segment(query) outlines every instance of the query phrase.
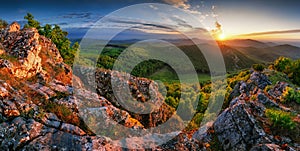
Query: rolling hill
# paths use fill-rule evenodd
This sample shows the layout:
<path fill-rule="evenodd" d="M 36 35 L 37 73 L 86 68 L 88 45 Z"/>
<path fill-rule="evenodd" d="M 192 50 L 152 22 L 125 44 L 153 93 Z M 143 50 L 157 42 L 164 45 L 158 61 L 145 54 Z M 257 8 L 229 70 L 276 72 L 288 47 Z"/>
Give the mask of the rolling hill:
<path fill-rule="evenodd" d="M 299 59 L 300 57 L 300 48 L 292 45 L 286 44 L 282 45 L 280 45 L 272 46 L 261 48 L 253 46 L 249 47 L 233 47 L 242 53 L 257 60 L 259 60 L 263 62 L 271 62 L 281 56 L 288 57 L 294 59 Z"/>

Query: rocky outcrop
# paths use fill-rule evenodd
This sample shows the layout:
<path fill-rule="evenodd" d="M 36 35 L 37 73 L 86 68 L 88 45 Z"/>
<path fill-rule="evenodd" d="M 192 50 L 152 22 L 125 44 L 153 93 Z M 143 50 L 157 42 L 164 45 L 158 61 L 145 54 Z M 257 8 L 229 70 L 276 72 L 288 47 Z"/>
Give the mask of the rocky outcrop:
<path fill-rule="evenodd" d="M 102 69 L 98 69 L 94 71 L 92 69 L 84 68 L 78 68 L 79 72 L 75 72 L 81 74 L 77 76 L 87 80 L 82 82 L 86 86 L 90 86 L 90 89 L 96 90 L 99 94 L 107 99 L 114 106 L 129 113 L 133 118 L 141 122 L 142 125 L 147 128 L 150 127 L 155 127 L 159 125 L 159 123 L 164 123 L 168 119 L 174 114 L 175 110 L 164 102 L 164 98 L 158 89 L 158 85 L 154 81 L 143 78 L 135 77 L 128 74 L 119 72 Z M 179 127 L 183 128 L 182 122 L 178 121 L 174 129 L 178 129 Z M 130 102 L 123 102 L 123 104 L 119 104 L 123 100 L 130 100 Z M 90 76 L 95 76 L 94 80 Z M 149 104 L 144 105 L 145 101 Z M 112 85 L 112 82 L 115 82 L 115 85 Z M 97 79 L 95 84 L 93 81 Z M 125 104 L 128 108 L 124 107 Z"/>
<path fill-rule="evenodd" d="M 42 59 L 38 56 L 41 50 L 41 47 L 39 43 L 39 35 L 37 30 L 35 29 L 26 29 L 20 30 L 20 25 L 14 21 L 6 30 L 2 30 L 0 34 L 1 43 L 5 51 L 5 54 L 11 57 L 14 65 L 7 67 L 12 71 L 13 75 L 19 78 L 28 78 L 33 76 L 40 72 L 42 72 L 41 60 Z"/>
<path fill-rule="evenodd" d="M 19 78 L 30 78 L 38 75 L 40 80 L 49 81 L 56 79 L 61 81 L 66 84 L 71 84 L 72 74 L 70 67 L 63 63 L 63 60 L 58 50 L 54 44 L 48 39 L 43 36 L 41 36 L 35 28 L 30 28 L 20 29 L 20 25 L 15 22 L 8 27 L 4 30 L 0 31 L 0 44 L 1 51 L 0 68 L 6 68 L 10 72 L 12 76 Z M 53 71 L 55 69 L 58 71 Z"/>
<path fill-rule="evenodd" d="M 250 79 L 246 82 L 242 81 L 237 84 L 231 94 L 237 95 L 230 103 L 229 107 L 222 112 L 211 126 L 207 126 L 208 131 L 206 132 L 200 129 L 194 134 L 193 138 L 201 142 L 207 143 L 211 143 L 213 136 L 217 137 L 219 143 L 223 150 L 254 150 L 252 151 L 261 150 L 265 151 L 272 150 L 293 150 L 300 149 L 295 142 L 293 143 L 290 141 L 288 146 L 286 141 L 276 139 L 276 137 L 265 128 L 268 122 L 266 119 L 265 111 L 267 107 L 277 108 L 280 109 L 281 107 L 276 101 L 277 97 L 281 96 L 283 90 L 286 84 L 279 82 L 267 93 L 262 90 L 268 85 L 271 84 L 266 75 L 254 71 L 250 76 Z M 213 133 L 209 132 L 213 130 Z"/>
<path fill-rule="evenodd" d="M 237 100 L 231 107 L 226 109 L 217 119 L 214 124 L 214 129 L 217 136 L 224 150 L 247 150 L 255 144 L 265 143 L 269 141 L 265 138 L 266 134 L 261 126 L 260 127 L 253 115 L 252 110 L 249 104 L 245 103 L 245 101 L 241 100 Z"/>

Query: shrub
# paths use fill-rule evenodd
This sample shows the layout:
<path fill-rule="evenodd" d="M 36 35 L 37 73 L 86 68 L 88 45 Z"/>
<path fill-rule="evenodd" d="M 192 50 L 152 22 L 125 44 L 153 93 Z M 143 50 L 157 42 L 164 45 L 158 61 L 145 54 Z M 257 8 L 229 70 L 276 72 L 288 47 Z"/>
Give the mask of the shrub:
<path fill-rule="evenodd" d="M 177 115 L 179 115 L 180 116 L 182 120 L 186 121 L 187 120 L 195 114 L 196 110 L 195 111 L 193 100 L 189 99 L 191 98 L 186 98 L 186 100 L 180 100 L 177 111 Z"/>
<path fill-rule="evenodd" d="M 271 121 L 273 126 L 276 127 L 292 130 L 293 129 L 296 127 L 296 123 L 292 120 L 292 115 L 290 113 L 274 109 L 267 109 L 266 111 L 266 115 Z"/>
<path fill-rule="evenodd" d="M 300 85 L 300 60 L 298 60 L 292 63 L 291 71 L 290 75 L 291 73 L 291 77 L 290 77 L 295 84 Z"/>
<path fill-rule="evenodd" d="M 286 73 L 294 84 L 300 85 L 300 60 L 292 61 L 291 59 L 283 57 L 281 57 L 277 59 L 274 64 L 274 68 L 278 71 Z"/>
<path fill-rule="evenodd" d="M 285 90 L 282 95 L 283 99 L 283 102 L 289 102 L 294 101 L 300 104 L 300 92 L 293 89 L 294 88 L 286 87 Z"/>
<path fill-rule="evenodd" d="M 39 22 L 35 20 L 34 21 L 34 17 L 31 13 L 27 13 L 26 17 L 25 15 L 24 18 L 25 19 L 27 20 L 27 24 L 24 25 L 25 28 L 30 28 L 31 27 L 35 28 L 39 30 L 41 27 Z"/>
<path fill-rule="evenodd" d="M 6 28 L 8 25 L 8 23 L 4 20 L 0 19 L 0 30 L 2 28 Z"/>
<path fill-rule="evenodd" d="M 203 118 L 203 113 L 199 113 L 195 114 L 191 121 L 189 123 L 186 128 L 186 130 L 194 130 L 199 128 Z"/>
<path fill-rule="evenodd" d="M 168 96 L 165 100 L 165 102 L 169 105 L 174 108 L 177 108 L 179 101 L 178 100 L 173 98 L 172 96 Z"/>
<path fill-rule="evenodd" d="M 283 57 L 279 57 L 274 63 L 274 68 L 278 71 L 282 72 L 286 72 L 286 69 L 291 65 L 292 61 L 291 59 Z"/>
<path fill-rule="evenodd" d="M 265 66 L 261 64 L 253 64 L 252 67 L 255 71 L 260 71 L 260 72 L 264 70 L 265 68 Z"/>

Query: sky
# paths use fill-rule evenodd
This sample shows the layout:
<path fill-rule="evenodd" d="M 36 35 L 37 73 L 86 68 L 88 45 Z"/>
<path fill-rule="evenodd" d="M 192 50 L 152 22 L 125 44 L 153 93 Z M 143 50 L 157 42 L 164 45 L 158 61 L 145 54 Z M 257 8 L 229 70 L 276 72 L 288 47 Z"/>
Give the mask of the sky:
<path fill-rule="evenodd" d="M 182 9 L 188 13 L 193 14 L 195 18 L 199 19 L 205 28 L 210 30 L 215 28 L 214 21 L 218 21 L 222 27 L 222 32 L 229 37 L 238 38 L 270 39 L 276 40 L 280 39 L 297 41 L 300 36 L 300 1 L 288 0 L 253 0 L 249 1 L 233 0 L 146 0 L 85 0 L 81 1 L 67 0 L 54 0 L 50 1 L 30 0 L 12 0 L 1 2 L 0 11 L 0 18 L 10 22 L 15 21 L 24 22 L 23 16 L 28 12 L 32 13 L 41 23 L 58 24 L 63 28 L 68 30 L 70 34 L 76 35 L 80 28 L 86 29 L 94 25 L 96 21 L 109 14 L 119 9 L 136 4 L 147 3 L 159 3 L 168 4 Z M 150 32 L 157 33 L 158 29 L 165 34 L 172 34 L 168 29 L 164 29 L 154 26 L 149 22 L 144 23 L 142 25 L 149 29 L 151 24 L 151 28 Z M 136 14 L 142 20 L 150 20 L 146 11 Z M 180 25 L 187 22 L 182 18 L 177 19 L 177 24 Z M 114 21 L 120 26 L 122 23 Z M 155 12 L 155 7 L 148 6 L 154 10 Z M 87 30 L 80 30 L 84 33 Z M 125 14 L 121 20 L 124 19 Z"/>

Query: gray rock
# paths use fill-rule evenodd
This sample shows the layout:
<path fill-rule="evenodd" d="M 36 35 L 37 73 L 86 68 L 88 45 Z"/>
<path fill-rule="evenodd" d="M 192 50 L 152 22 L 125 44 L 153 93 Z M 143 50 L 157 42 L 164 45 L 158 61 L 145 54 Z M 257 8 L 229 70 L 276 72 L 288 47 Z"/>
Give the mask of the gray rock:
<path fill-rule="evenodd" d="M 283 92 L 284 92 L 285 89 L 288 85 L 288 83 L 284 82 L 280 82 L 278 81 L 273 88 L 273 89 L 270 90 L 269 89 L 268 94 L 274 98 L 274 99 L 279 100 L 280 100 L 281 97 Z"/>
<path fill-rule="evenodd" d="M 260 72 L 258 72 L 254 71 L 250 76 L 250 79 L 249 79 L 251 83 L 252 83 L 259 88 L 263 90 L 266 86 L 272 84 L 271 82 L 266 75 Z"/>
<path fill-rule="evenodd" d="M 257 124 L 255 119 L 251 114 L 251 110 L 249 106 L 243 101 L 239 100 L 232 107 L 228 108 L 223 112 L 220 115 L 217 119 L 214 124 L 214 129 L 217 136 L 224 150 L 245 150 L 250 146 L 252 146 L 261 142 L 265 142 L 264 136 L 266 135 L 263 129 Z"/>
<path fill-rule="evenodd" d="M 263 93 L 259 93 L 257 96 L 258 102 L 262 103 L 264 105 L 271 107 L 279 107 L 279 105 L 274 101 L 270 99 L 264 94 Z"/>

